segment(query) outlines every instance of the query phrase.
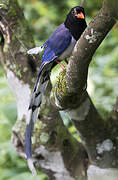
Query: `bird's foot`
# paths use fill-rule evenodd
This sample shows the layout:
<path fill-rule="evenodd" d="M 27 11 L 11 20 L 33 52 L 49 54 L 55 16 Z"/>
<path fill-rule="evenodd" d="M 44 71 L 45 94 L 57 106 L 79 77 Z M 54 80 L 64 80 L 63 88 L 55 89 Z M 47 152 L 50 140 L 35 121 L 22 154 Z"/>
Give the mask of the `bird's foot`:
<path fill-rule="evenodd" d="M 62 69 L 61 73 L 63 70 L 66 70 L 66 66 L 65 66 L 58 61 L 57 62 L 60 66 Z"/>

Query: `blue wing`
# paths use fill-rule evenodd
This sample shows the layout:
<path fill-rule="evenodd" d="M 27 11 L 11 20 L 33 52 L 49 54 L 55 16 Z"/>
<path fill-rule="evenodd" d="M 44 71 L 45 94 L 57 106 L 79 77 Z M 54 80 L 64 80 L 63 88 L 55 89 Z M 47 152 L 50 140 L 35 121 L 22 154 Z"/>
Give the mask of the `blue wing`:
<path fill-rule="evenodd" d="M 72 37 L 71 33 L 69 31 L 65 26 L 64 24 L 61 24 L 56 30 L 43 45 L 45 48 L 42 58 L 42 64 L 49 63 L 61 55 L 64 51 L 69 45 L 71 41 Z"/>

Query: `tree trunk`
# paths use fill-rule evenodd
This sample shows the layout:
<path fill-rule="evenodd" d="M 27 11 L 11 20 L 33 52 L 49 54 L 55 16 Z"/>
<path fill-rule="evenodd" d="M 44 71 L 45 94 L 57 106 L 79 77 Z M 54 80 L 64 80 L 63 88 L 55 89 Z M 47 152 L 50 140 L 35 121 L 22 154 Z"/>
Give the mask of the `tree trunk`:
<path fill-rule="evenodd" d="M 116 138 L 118 134 L 117 102 L 110 117 L 106 122 L 101 118 L 93 104 L 86 90 L 86 85 L 88 69 L 89 64 L 94 53 L 106 35 L 111 29 L 115 23 L 118 16 L 117 10 L 118 4 L 115 0 L 112 1 L 104 0 L 103 5 L 99 13 L 92 21 L 87 28 L 78 42 L 76 46 L 67 69 L 67 72 L 63 71 L 60 75 L 60 78 L 54 89 L 51 91 L 52 87 L 50 81 L 44 95 L 40 110 L 38 119 L 35 126 L 33 138 L 33 159 L 36 167 L 41 171 L 47 174 L 49 180 L 55 180 L 93 180 L 109 178 L 109 180 L 116 180 L 118 176 L 118 170 L 117 172 L 118 163 L 117 159 L 118 153 L 117 147 L 118 141 Z M 26 158 L 25 151 L 25 139 L 24 137 L 28 111 L 28 107 L 32 89 L 34 84 L 40 63 L 40 56 L 28 56 L 26 51 L 34 46 L 33 38 L 22 12 L 16 0 L 0 0 L 0 34 L 1 38 L 0 47 L 0 60 L 9 83 L 16 99 L 18 114 L 18 118 L 13 128 L 12 142 L 17 152 L 24 158 Z M 82 143 L 79 143 L 68 131 L 64 125 L 58 110 L 63 110 L 67 113 L 78 131 Z M 51 93 L 51 98 L 50 98 L 50 91 Z"/>

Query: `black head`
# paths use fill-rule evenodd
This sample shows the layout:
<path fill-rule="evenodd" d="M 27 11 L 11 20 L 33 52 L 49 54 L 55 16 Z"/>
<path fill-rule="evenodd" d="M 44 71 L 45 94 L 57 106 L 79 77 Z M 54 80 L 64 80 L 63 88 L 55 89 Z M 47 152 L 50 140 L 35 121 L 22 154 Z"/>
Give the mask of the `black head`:
<path fill-rule="evenodd" d="M 65 23 L 64 23 L 67 28 L 68 28 L 75 39 L 78 40 L 81 35 L 85 29 L 87 25 L 86 26 L 85 15 L 84 8 L 79 6 L 75 6 L 77 7 L 72 8 L 70 12 L 68 13 Z"/>
<path fill-rule="evenodd" d="M 79 6 L 77 6 L 71 9 L 71 10 L 67 16 L 67 18 L 71 19 L 71 20 L 75 21 L 79 22 L 77 21 L 81 21 L 81 22 L 85 20 L 85 15 L 84 8 Z"/>

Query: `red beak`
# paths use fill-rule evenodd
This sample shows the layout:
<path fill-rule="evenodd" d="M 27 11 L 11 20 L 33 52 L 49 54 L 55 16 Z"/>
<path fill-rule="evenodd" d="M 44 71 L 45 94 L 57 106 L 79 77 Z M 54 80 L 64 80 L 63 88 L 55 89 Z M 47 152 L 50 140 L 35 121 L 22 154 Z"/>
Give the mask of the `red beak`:
<path fill-rule="evenodd" d="M 84 19 L 85 18 L 83 13 L 81 12 L 78 14 L 74 16 L 77 16 L 77 18 Z"/>

